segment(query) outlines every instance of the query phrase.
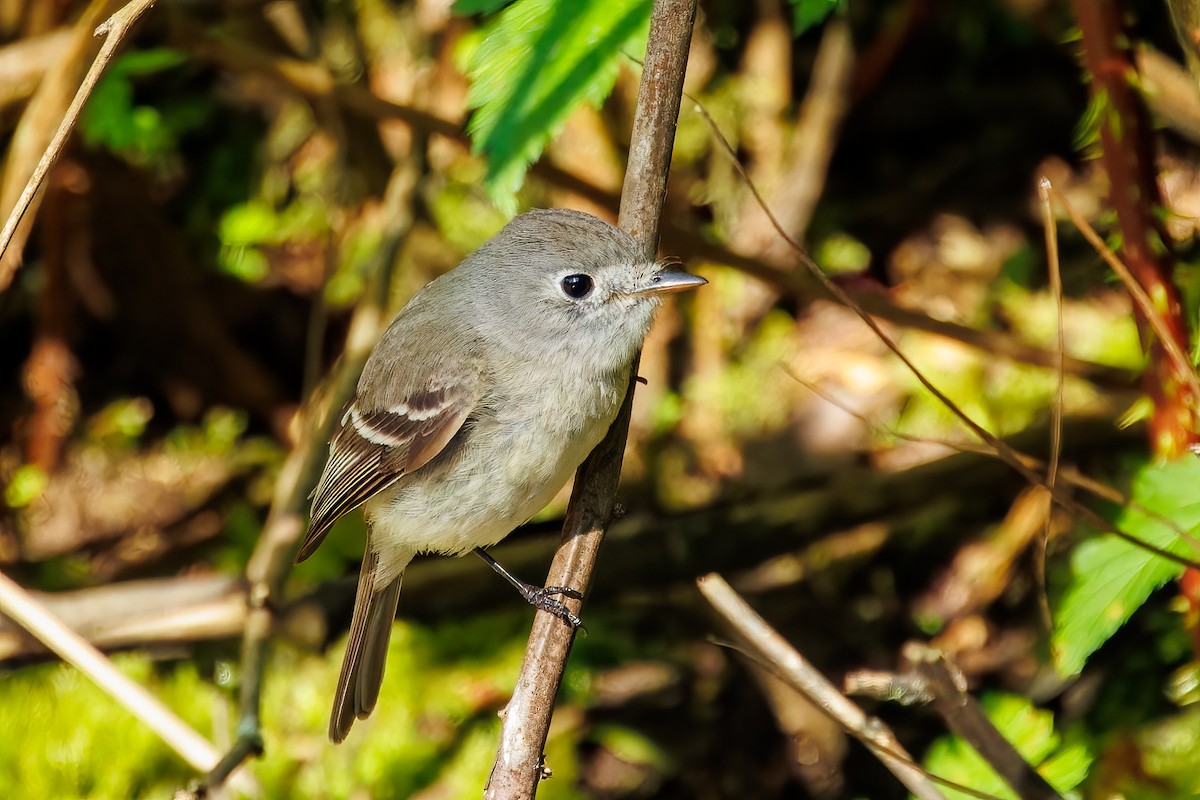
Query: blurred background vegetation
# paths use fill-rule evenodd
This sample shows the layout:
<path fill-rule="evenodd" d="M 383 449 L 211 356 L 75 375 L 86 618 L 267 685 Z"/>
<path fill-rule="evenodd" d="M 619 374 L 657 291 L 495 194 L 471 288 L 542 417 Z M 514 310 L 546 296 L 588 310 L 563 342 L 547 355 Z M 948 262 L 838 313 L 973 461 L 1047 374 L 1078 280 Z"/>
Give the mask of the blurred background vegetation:
<path fill-rule="evenodd" d="M 1081 522 L 993 458 L 848 309 L 828 301 L 769 222 L 696 105 L 705 108 L 785 228 L 885 327 L 924 374 L 976 422 L 1041 460 L 1052 453 L 1052 412 L 1062 377 L 1062 476 L 1090 476 L 1107 491 L 1071 490 L 1128 534 L 1194 560 L 1200 466 L 1190 454 L 1196 400 L 1136 312 L 1128 290 L 1070 223 L 1061 224 L 1063 368 L 1036 185 L 1044 175 L 1114 247 L 1144 251 L 1140 279 L 1188 355 L 1200 292 L 1200 108 L 1190 4 L 986 1 L 701 0 L 664 224 L 663 248 L 712 284 L 663 311 L 646 349 L 620 500 L 627 511 L 608 538 L 547 747 L 542 798 L 893 798 L 905 793 L 877 762 L 802 698 L 737 652 L 692 585 L 694 576 L 717 569 L 827 675 L 899 670 L 902 644 L 919 638 L 951 654 L 993 720 L 1061 791 L 1077 797 L 1179 797 L 1200 794 L 1200 575 Z M 614 218 L 651 5 L 648 0 L 158 0 L 101 81 L 45 191 L 19 267 L 11 252 L 0 263 L 0 405 L 0 565 L 218 746 L 228 747 L 236 724 L 247 565 L 266 521 L 282 466 L 303 437 L 297 411 L 340 360 L 349 333 L 371 333 L 421 285 L 452 266 L 521 208 L 563 205 Z M 423 559 L 407 577 L 379 709 L 339 748 L 324 739 L 364 533 L 354 514 L 288 580 L 263 685 L 264 757 L 248 765 L 264 798 L 452 798 L 477 796 L 494 758 L 498 719 L 521 661 L 532 611 L 476 559 Z M 14 625 L 0 619 L 0 797 L 162 798 L 196 777 L 153 733 Z M 0 123 L 7 152 L 0 207 L 11 208 L 97 49 L 91 30 L 122 4 L 113 0 L 0 0 Z M 930 711 L 864 699 L 930 771 L 991 796 L 1013 797 L 985 762 Z M 566 494 L 494 552 L 527 580 L 540 581 L 555 541 Z M 1117 74 L 1133 105 L 1083 58 L 1089 12 L 1121 28 L 1138 71 Z M 1144 186 L 1110 170 L 1120 148 L 1148 159 Z M 1118 214 L 1108 196 L 1134 197 L 1140 221 Z"/>

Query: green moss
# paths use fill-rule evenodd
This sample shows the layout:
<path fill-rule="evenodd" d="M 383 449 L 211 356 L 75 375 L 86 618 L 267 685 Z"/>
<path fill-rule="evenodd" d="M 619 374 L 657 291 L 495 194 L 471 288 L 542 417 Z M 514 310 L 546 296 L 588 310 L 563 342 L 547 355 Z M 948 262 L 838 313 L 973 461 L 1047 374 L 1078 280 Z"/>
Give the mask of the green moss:
<path fill-rule="evenodd" d="M 0 796 L 16 798 L 102 799 L 167 797 L 195 776 L 191 769 L 156 737 L 147 727 L 71 667 L 60 663 L 26 668 L 9 675 L 0 686 L 0 727 L 5 733 L 0 744 Z M 140 682 L 147 683 L 157 696 L 205 736 L 211 736 L 213 707 L 219 700 L 217 691 L 200 679 L 193 665 L 182 665 L 172 670 L 166 680 L 161 680 L 145 657 L 119 656 L 114 659 L 121 670 Z"/>

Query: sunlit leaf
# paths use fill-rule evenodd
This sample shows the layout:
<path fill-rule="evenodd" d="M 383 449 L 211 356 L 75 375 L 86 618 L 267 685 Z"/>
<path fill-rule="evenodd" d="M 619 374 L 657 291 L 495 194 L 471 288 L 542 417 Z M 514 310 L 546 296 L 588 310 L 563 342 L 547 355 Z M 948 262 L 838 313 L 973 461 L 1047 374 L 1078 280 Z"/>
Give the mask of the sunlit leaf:
<path fill-rule="evenodd" d="M 822 22 L 831 14 L 844 5 L 845 0 L 790 0 L 793 7 L 793 34 L 799 35 Z"/>
<path fill-rule="evenodd" d="M 581 102 L 599 105 L 611 92 L 620 63 L 627 55 L 639 59 L 644 49 L 651 3 L 647 0 L 519 0 L 499 14 L 487 28 L 467 67 L 471 83 L 467 103 L 474 111 L 468 126 L 475 150 L 485 155 L 488 163 L 487 186 L 494 199 L 509 211 L 516 209 L 513 194 L 520 187 L 528 164 L 539 156 L 544 146 Z"/>
<path fill-rule="evenodd" d="M 12 508 L 21 508 L 28 505 L 42 495 L 48 485 L 49 477 L 43 469 L 34 464 L 26 464 L 17 468 L 13 473 L 4 492 L 4 498 L 7 505 Z"/>
<path fill-rule="evenodd" d="M 1055 624 L 1052 640 L 1054 661 L 1061 672 L 1070 676 L 1081 671 L 1088 657 L 1126 623 L 1152 592 L 1182 572 L 1182 566 L 1112 535 L 1095 535 L 1077 547 L 1071 557 L 1071 579 L 1054 614 Z M 1190 534 L 1200 533 L 1200 506 L 1195 491 L 1200 482 L 1200 459 L 1188 457 L 1163 465 L 1147 465 L 1138 472 L 1131 489 L 1131 499 L 1138 507 L 1121 508 L 1112 520 L 1119 529 L 1149 544 L 1195 559 L 1200 554 L 1191 542 L 1179 536 L 1162 518 L 1168 519 Z"/>
<path fill-rule="evenodd" d="M 1086 779 L 1093 757 L 1086 745 L 1080 741 L 1065 740 L 1054 728 L 1053 713 L 1034 707 L 1026 697 L 994 693 L 981 698 L 982 707 L 993 724 L 1030 764 L 1060 793 L 1069 792 Z M 1014 793 L 988 763 L 964 740 L 956 736 L 946 736 L 933 743 L 926 755 L 924 766 L 931 774 L 987 795 L 1003 798 L 1017 798 Z M 949 800 L 975 797 L 942 785 L 941 790 Z"/>

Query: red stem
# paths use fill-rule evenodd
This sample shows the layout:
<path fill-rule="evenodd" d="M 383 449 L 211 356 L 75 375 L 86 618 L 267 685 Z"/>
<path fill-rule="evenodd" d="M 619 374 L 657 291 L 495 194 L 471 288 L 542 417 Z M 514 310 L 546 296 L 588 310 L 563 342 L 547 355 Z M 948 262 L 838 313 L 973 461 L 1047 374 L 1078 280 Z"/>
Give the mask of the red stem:
<path fill-rule="evenodd" d="M 1085 63 L 1091 75 L 1091 93 L 1105 97 L 1100 124 L 1103 161 L 1110 183 L 1110 203 L 1116 211 L 1123 242 L 1123 256 L 1133 276 L 1144 287 L 1174 340 L 1184 353 L 1189 349 L 1188 326 L 1173 278 L 1173 260 L 1154 212 L 1163 206 L 1156 177 L 1148 113 L 1133 87 L 1134 67 L 1128 37 L 1121 28 L 1121 0 L 1073 0 L 1084 43 Z M 1188 445 L 1197 441 L 1194 411 L 1198 404 L 1160 343 L 1152 341 L 1149 347 L 1149 363 L 1142 380 L 1154 406 L 1150 422 L 1151 448 L 1157 458 L 1175 458 L 1186 452 Z M 1154 337 L 1139 312 L 1140 329 L 1146 342 Z"/>

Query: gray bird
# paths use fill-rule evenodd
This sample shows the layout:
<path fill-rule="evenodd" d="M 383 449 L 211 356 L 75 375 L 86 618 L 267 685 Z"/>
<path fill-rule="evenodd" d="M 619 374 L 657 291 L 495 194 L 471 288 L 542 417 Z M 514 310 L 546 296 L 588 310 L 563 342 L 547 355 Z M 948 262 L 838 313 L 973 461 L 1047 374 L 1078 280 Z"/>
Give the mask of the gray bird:
<path fill-rule="evenodd" d="M 662 295 L 703 285 L 704 279 L 648 261 L 628 234 L 592 216 L 567 210 L 534 210 L 517 217 L 458 266 L 425 286 L 395 317 L 367 361 L 353 401 L 332 438 L 328 462 L 314 492 L 310 528 L 296 561 L 312 555 L 337 519 L 361 505 L 369 528 L 348 642 L 333 705 L 329 734 L 334 743 L 344 740 L 354 720 L 369 715 L 377 702 L 404 570 L 417 553 L 481 554 L 532 603 L 578 625 L 565 606 L 548 595 L 571 590 L 537 590 L 515 579 L 484 553 L 547 504 L 609 429 L 628 390 L 632 360 L 642 344 Z"/>

